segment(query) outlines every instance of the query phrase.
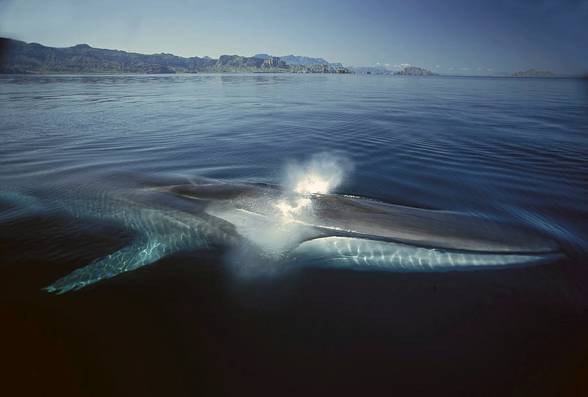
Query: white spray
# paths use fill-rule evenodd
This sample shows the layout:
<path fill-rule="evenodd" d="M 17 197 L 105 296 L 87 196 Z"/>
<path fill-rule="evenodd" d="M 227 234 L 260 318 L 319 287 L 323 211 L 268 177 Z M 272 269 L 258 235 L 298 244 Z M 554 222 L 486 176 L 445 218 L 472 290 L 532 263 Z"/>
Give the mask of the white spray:
<path fill-rule="evenodd" d="M 320 153 L 303 162 L 291 162 L 286 165 L 283 175 L 282 184 L 283 193 L 279 199 L 260 200 L 256 202 L 257 212 L 266 214 L 266 217 L 247 216 L 236 219 L 236 213 L 229 220 L 227 213 L 223 217 L 236 225 L 239 232 L 257 247 L 260 251 L 254 260 L 246 259 L 243 251 L 237 255 L 241 266 L 245 265 L 248 273 L 268 272 L 272 273 L 275 269 L 271 264 L 280 258 L 303 241 L 312 237 L 315 231 L 307 225 L 315 223 L 312 205 L 314 195 L 333 193 L 341 184 L 352 168 L 351 162 L 338 155 L 327 153 Z M 259 254 L 267 259 L 262 260 Z"/>
<path fill-rule="evenodd" d="M 282 221 L 290 222 L 297 220 L 297 216 L 304 214 L 308 216 L 312 213 L 312 202 L 309 197 L 314 194 L 328 194 L 334 191 L 343 181 L 346 175 L 351 171 L 352 167 L 351 162 L 340 156 L 329 153 L 320 153 L 315 155 L 308 161 L 304 163 L 294 162 L 289 163 L 286 167 L 284 176 L 283 187 L 286 194 L 284 198 L 278 201 L 276 206 L 280 211 L 283 217 Z"/>
<path fill-rule="evenodd" d="M 332 192 L 341 184 L 348 173 L 353 169 L 350 161 L 338 155 L 325 152 L 313 155 L 307 162 L 292 162 L 287 165 L 285 170 L 283 186 L 284 190 L 301 194 L 327 194 Z"/>

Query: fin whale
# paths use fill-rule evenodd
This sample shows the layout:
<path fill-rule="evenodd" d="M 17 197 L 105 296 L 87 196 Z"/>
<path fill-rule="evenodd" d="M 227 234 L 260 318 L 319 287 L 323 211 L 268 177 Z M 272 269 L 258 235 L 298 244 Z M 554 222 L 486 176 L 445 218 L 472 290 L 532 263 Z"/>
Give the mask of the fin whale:
<path fill-rule="evenodd" d="M 469 268 L 483 268 L 547 262 L 563 256 L 558 244 L 554 241 L 520 225 L 492 222 L 473 215 L 458 212 L 423 209 L 396 205 L 359 197 L 329 194 L 313 194 L 307 196 L 307 211 L 301 211 L 287 220 L 296 227 L 303 227 L 304 233 L 289 231 L 297 235 L 285 256 L 291 265 L 302 266 L 307 265 L 351 268 L 361 270 L 416 271 L 445 271 Z M 272 223 L 281 216 L 275 204 L 282 193 L 271 187 L 254 187 L 250 185 L 239 185 L 195 184 L 171 187 L 170 191 L 190 199 L 209 201 L 208 212 L 234 225 L 237 231 L 246 237 L 259 233 L 260 229 L 274 230 Z"/>
<path fill-rule="evenodd" d="M 228 183 L 212 180 L 199 180 L 173 185 L 159 184 L 132 190 L 124 194 L 106 193 L 54 203 L 51 208 L 81 219 L 92 218 L 114 222 L 133 232 L 136 238 L 130 245 L 74 271 L 45 288 L 48 292 L 61 293 L 79 289 L 102 280 L 148 265 L 174 253 L 218 245 L 246 248 L 248 253 L 254 252 L 262 263 L 275 262 L 287 267 L 314 266 L 341 267 L 359 270 L 410 271 L 440 271 L 540 263 L 562 257 L 563 253 L 556 242 L 528 228 L 515 224 L 491 222 L 476 216 L 457 212 L 422 209 L 395 205 L 360 197 L 331 194 L 299 195 L 285 192 L 275 186 L 240 183 Z M 39 210 L 38 200 L 27 199 L 14 195 L 22 203 L 35 202 L 35 211 Z"/>
<path fill-rule="evenodd" d="M 491 222 L 474 215 L 451 211 L 433 210 L 395 205 L 361 197 L 330 194 L 313 194 L 307 196 L 310 211 L 299 213 L 293 221 L 299 224 L 310 225 L 315 229 L 330 235 L 352 237 L 417 245 L 422 247 L 470 251 L 516 253 L 545 253 L 558 251 L 559 247 L 556 242 L 520 225 Z M 279 215 L 274 203 L 279 199 L 281 192 L 274 187 L 264 186 L 216 184 L 192 184 L 170 187 L 169 191 L 183 197 L 211 202 L 206 211 L 221 218 L 231 219 L 230 213 L 236 211 L 247 212 L 270 219 Z"/>

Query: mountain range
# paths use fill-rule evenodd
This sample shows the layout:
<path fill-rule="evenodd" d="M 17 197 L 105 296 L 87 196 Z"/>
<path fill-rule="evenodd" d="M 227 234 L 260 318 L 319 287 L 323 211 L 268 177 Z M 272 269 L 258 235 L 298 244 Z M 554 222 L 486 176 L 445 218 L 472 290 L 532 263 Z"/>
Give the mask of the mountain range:
<path fill-rule="evenodd" d="M 0 38 L 0 73 L 38 74 L 43 73 L 143 73 L 147 74 L 200 73 L 255 73 L 268 72 L 307 73 L 346 73 L 369 74 L 390 74 L 406 76 L 430 76 L 436 74 L 426 69 L 413 66 L 406 66 L 399 70 L 394 71 L 381 66 L 345 67 L 340 63 L 331 63 L 324 59 L 296 55 L 274 56 L 267 54 L 257 54 L 251 57 L 236 55 L 222 55 L 217 59 L 206 57 L 182 57 L 167 53 L 153 54 L 149 55 L 118 50 L 102 49 L 83 44 L 62 48 L 50 47 L 35 43 L 28 43 L 7 38 Z M 553 72 L 543 70 L 530 69 L 513 73 L 496 73 L 495 76 L 530 77 L 557 77 Z"/>
<path fill-rule="evenodd" d="M 321 58 L 313 58 L 289 55 L 282 58 L 263 54 L 251 57 L 236 55 L 222 55 L 217 59 L 206 57 L 182 57 L 165 53 L 151 55 L 115 50 L 95 48 L 85 44 L 79 44 L 72 47 L 57 48 L 0 37 L 0 73 L 157 73 L 244 72 L 279 72 L 302 73 L 350 73 L 348 69 L 339 64 L 330 63 Z"/>

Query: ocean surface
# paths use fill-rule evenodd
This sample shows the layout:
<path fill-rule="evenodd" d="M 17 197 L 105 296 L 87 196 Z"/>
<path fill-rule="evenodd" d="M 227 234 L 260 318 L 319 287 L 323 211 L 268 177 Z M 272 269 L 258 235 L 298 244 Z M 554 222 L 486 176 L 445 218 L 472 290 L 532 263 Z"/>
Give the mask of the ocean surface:
<path fill-rule="evenodd" d="M 572 79 L 261 74 L 219 75 L 168 75 L 0 76 L 0 257 L 3 360 L 10 388 L 37 393 L 50 391 L 68 395 L 243 395 L 247 392 L 308 395 L 346 392 L 475 395 L 577 395 L 588 390 L 588 105 L 588 82 Z M 51 295 L 41 289 L 55 280 L 130 243 L 132 234 L 108 222 L 93 221 L 34 208 L 82 192 L 98 197 L 126 186 L 160 185 L 199 177 L 264 185 L 282 185 L 286 165 L 305 162 L 321 152 L 336 156 L 351 165 L 334 193 L 358 196 L 405 206 L 457 212 L 524 225 L 556 241 L 566 256 L 562 259 L 534 266 L 447 272 L 366 272 L 312 267 L 277 277 L 237 279 L 217 248 L 179 253 L 137 270 L 64 295 Z"/>

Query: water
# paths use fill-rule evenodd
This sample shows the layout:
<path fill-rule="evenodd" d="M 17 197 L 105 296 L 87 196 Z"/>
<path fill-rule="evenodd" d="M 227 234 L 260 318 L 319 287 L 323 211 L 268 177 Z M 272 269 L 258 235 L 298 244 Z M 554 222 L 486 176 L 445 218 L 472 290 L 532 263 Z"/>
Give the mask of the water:
<path fill-rule="evenodd" d="M 312 269 L 275 280 L 236 282 L 220 262 L 220 253 L 210 250 L 181 254 L 73 294 L 55 298 L 39 290 L 57 278 L 127 244 L 134 236 L 107 223 L 82 221 L 59 215 L 18 212 L 0 224 L 0 266 L 5 282 L 3 306 L 16 329 L 9 337 L 25 334 L 32 342 L 24 350 L 33 357 L 52 356 L 58 362 L 54 369 L 35 363 L 33 377 L 63 389 L 62 371 L 73 379 L 65 392 L 121 393 L 139 389 L 149 393 L 167 390 L 189 394 L 200 390 L 233 392 L 242 388 L 292 381 L 294 374 L 302 374 L 302 391 L 313 385 L 331 389 L 347 378 L 379 385 L 387 374 L 396 374 L 396 387 L 412 388 L 417 372 L 434 372 L 421 387 L 464 393 L 479 383 L 496 382 L 494 391 L 548 392 L 568 385 L 586 348 L 581 337 L 587 330 L 588 187 L 588 88 L 585 81 L 570 79 L 535 79 L 254 74 L 248 75 L 134 76 L 0 76 L 0 190 L 34 192 L 40 199 L 65 197 L 80 189 L 101 194 L 117 187 L 200 176 L 238 182 L 281 184 L 287 161 L 303 161 L 316 153 L 329 152 L 348 160 L 354 167 L 336 191 L 414 207 L 455 211 L 524 224 L 556 240 L 566 252 L 566 260 L 529 268 L 442 274 L 367 273 Z M 22 351 L 15 347 L 11 356 L 17 369 Z M 85 338 L 98 329 L 101 336 L 92 344 Z M 5 199 L 0 210 L 15 210 Z M 127 367 L 140 368 L 122 376 Z M 446 367 L 444 356 L 455 363 Z"/>

